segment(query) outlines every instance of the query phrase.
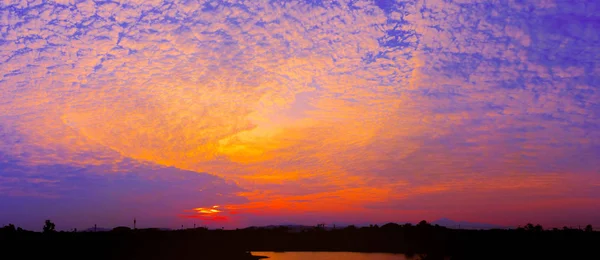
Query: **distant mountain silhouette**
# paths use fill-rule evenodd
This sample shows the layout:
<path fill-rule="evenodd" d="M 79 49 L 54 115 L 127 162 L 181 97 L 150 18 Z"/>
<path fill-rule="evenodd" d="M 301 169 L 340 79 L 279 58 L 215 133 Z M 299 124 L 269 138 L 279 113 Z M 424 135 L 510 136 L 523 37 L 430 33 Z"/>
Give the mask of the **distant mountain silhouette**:
<path fill-rule="evenodd" d="M 483 223 L 479 223 L 462 221 L 456 221 L 446 218 L 441 218 L 431 223 L 434 225 L 436 224 L 442 226 L 449 228 L 458 229 L 458 228 L 463 229 L 502 229 L 507 228 L 509 227 L 499 225 Z"/>

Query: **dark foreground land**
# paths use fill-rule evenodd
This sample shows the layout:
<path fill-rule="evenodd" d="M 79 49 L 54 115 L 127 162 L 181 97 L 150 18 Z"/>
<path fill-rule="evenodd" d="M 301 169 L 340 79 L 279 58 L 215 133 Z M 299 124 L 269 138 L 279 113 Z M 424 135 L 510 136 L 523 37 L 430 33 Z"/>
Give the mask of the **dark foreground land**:
<path fill-rule="evenodd" d="M 271 229 L 253 228 L 234 230 L 217 230 L 195 229 L 172 231 L 164 231 L 148 229 L 140 230 L 121 229 L 108 232 L 58 232 L 38 233 L 23 231 L 5 230 L 0 231 L 0 259 L 172 259 L 176 260 L 195 259 L 257 259 L 248 254 L 247 251 L 330 251 L 385 252 L 402 253 L 432 259 L 501 259 L 600 259 L 600 232 L 587 231 L 576 229 L 544 230 L 540 227 L 531 226 L 514 230 L 456 230 L 422 223 L 416 226 L 408 225 L 399 225 L 390 223 L 380 227 L 375 226 L 362 228 L 348 227 L 343 229 L 327 230 L 316 228 L 300 231 L 292 231 L 284 227 Z"/>
<path fill-rule="evenodd" d="M 0 235 L 0 259 L 55 259 L 59 260 L 74 259 L 86 260 L 91 259 L 115 259 L 132 260 L 136 259 L 151 260 L 155 259 L 166 260 L 215 259 L 251 260 L 260 258 L 248 253 L 241 243 L 230 241 L 230 235 L 225 232 L 219 232 L 203 230 L 165 231 L 149 229 L 145 230 L 124 230 L 104 232 L 64 232 L 42 233 L 25 232 Z"/>

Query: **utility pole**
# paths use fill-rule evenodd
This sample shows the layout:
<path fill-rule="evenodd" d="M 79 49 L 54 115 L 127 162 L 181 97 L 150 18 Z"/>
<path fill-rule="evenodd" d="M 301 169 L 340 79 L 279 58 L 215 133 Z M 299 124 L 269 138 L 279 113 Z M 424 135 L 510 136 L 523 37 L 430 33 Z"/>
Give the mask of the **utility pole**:
<path fill-rule="evenodd" d="M 136 222 L 137 222 L 135 217 L 133 222 L 134 224 L 134 231 L 136 228 Z"/>
<path fill-rule="evenodd" d="M 94 228 L 94 232 L 97 232 L 97 226 L 95 223 Z"/>

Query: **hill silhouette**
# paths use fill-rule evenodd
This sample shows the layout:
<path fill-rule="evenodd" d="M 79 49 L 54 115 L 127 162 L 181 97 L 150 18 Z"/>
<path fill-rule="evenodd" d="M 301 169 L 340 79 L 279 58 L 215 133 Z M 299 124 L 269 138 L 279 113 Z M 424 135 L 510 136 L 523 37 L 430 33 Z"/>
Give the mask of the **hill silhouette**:
<path fill-rule="evenodd" d="M 106 232 L 111 230 L 113 230 L 109 228 L 95 227 L 92 227 L 82 230 L 82 232 Z"/>

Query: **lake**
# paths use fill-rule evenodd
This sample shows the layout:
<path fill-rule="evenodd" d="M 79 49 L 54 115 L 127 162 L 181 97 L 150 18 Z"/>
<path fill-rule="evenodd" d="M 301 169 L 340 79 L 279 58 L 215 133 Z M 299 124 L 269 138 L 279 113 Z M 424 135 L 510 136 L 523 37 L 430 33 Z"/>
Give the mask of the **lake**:
<path fill-rule="evenodd" d="M 261 256 L 269 256 L 268 260 L 304 260 L 308 259 L 315 260 L 335 260 L 339 259 L 354 260 L 416 260 L 420 259 L 416 256 L 412 257 L 408 257 L 402 254 L 380 253 L 367 253 L 345 252 L 252 252 L 252 255 Z"/>

